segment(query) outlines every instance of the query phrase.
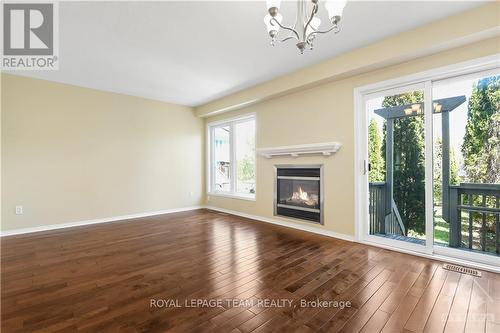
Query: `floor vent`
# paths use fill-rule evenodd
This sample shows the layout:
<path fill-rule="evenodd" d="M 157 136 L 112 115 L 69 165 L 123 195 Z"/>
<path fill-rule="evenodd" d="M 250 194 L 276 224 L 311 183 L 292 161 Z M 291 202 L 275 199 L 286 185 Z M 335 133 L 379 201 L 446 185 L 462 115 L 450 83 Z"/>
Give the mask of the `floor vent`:
<path fill-rule="evenodd" d="M 443 269 L 444 269 L 470 275 L 474 276 L 481 277 L 481 272 L 475 269 L 465 267 L 452 264 L 443 264 Z"/>

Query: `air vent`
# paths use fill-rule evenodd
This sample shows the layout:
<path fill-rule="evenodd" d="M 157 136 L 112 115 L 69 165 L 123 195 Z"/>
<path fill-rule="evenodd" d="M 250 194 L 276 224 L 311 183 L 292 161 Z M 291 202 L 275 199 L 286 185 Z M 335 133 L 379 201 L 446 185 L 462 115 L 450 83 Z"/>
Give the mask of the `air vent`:
<path fill-rule="evenodd" d="M 475 269 L 470 268 L 456 265 L 452 264 L 443 264 L 443 269 L 445 269 L 450 271 L 454 271 L 460 273 L 466 274 L 474 276 L 481 277 L 481 272 Z"/>

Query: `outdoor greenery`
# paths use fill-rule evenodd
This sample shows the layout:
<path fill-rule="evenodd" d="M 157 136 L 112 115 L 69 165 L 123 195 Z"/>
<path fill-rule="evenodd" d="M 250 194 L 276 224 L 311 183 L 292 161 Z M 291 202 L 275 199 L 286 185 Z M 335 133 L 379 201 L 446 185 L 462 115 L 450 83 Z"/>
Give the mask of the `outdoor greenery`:
<path fill-rule="evenodd" d="M 247 148 L 244 156 L 236 161 L 238 186 L 239 187 L 241 186 L 243 191 L 248 191 L 248 193 L 255 193 L 255 151 L 254 144 L 251 138 L 247 138 L 245 144 Z"/>
<path fill-rule="evenodd" d="M 376 120 L 372 119 L 369 126 L 369 159 L 370 163 L 369 182 L 379 182 L 384 181 L 385 177 L 385 163 L 384 159 L 382 155 L 382 139 L 381 139 Z"/>
<path fill-rule="evenodd" d="M 407 230 L 412 230 L 418 233 L 424 233 L 425 229 L 425 163 L 424 128 L 424 120 L 423 115 L 418 115 L 414 116 L 394 119 L 393 144 L 394 161 L 393 184 L 393 197 Z M 382 107 L 390 107 L 423 102 L 423 91 L 414 91 L 414 92 L 385 97 L 382 103 Z M 385 138 L 386 128 L 384 125 L 384 143 L 382 146 L 383 155 L 385 155 Z"/>
<path fill-rule="evenodd" d="M 500 75 L 479 80 L 474 84 L 469 101 L 466 129 L 461 150 L 463 157 L 463 180 L 459 175 L 459 168 L 455 151 L 450 148 L 450 185 L 457 185 L 462 182 L 475 183 L 500 183 Z M 425 213 L 424 200 L 425 196 L 424 137 L 424 117 L 419 115 L 394 119 L 394 146 L 393 150 L 394 156 L 394 199 L 409 236 L 421 238 L 425 231 Z M 441 211 L 442 189 L 442 141 L 439 137 L 433 146 L 434 162 L 434 169 L 435 227 L 434 233 L 436 242 L 448 243 L 449 233 L 449 224 L 442 217 Z M 383 128 L 383 138 L 381 139 L 376 120 L 372 119 L 369 126 L 369 157 L 370 163 L 369 182 L 385 181 L 385 156 L 386 122 Z M 383 108 L 423 102 L 423 91 L 414 92 L 385 97 L 382 103 Z M 463 232 L 468 230 L 468 217 L 462 215 Z M 475 233 L 482 227 L 473 214 Z M 493 215 L 487 218 L 489 226 L 494 224 Z"/>
<path fill-rule="evenodd" d="M 442 139 L 438 138 L 435 143 L 433 152 L 434 156 L 433 175 L 434 201 L 436 205 L 441 205 L 442 201 L 442 160 L 443 154 L 442 143 Z M 458 174 L 458 164 L 457 164 L 455 151 L 450 147 L 450 185 L 456 185 L 460 184 L 461 180 Z"/>
<path fill-rule="evenodd" d="M 248 155 L 241 160 L 237 162 L 237 169 L 238 180 L 243 182 L 256 179 L 255 178 L 255 161 L 253 157 Z"/>
<path fill-rule="evenodd" d="M 500 183 L 500 76 L 492 76 L 480 80 L 474 85 L 468 106 L 468 116 L 462 150 L 464 158 L 464 167 L 467 178 L 467 182 L 480 183 Z"/>

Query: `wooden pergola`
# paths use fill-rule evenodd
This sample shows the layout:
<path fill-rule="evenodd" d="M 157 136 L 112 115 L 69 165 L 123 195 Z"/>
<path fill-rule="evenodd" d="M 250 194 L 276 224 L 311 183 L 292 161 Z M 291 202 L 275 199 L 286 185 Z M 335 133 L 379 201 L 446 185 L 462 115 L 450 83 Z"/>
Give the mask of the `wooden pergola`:
<path fill-rule="evenodd" d="M 384 211 L 385 221 L 392 216 L 394 212 L 400 225 L 402 222 L 393 200 L 394 146 L 394 120 L 402 118 L 418 116 L 423 114 L 423 103 L 415 103 L 404 105 L 384 108 L 375 110 L 376 114 L 386 119 L 386 150 L 385 163 L 386 170 L 385 193 L 383 197 L 385 201 L 385 207 Z M 442 113 L 442 119 L 441 123 L 442 131 L 442 186 L 443 192 L 442 196 L 443 218 L 449 223 L 450 211 L 450 195 L 449 191 L 450 183 L 450 134 L 449 113 L 466 101 L 466 96 L 457 96 L 441 99 L 437 99 L 433 101 L 433 113 Z M 403 224 L 400 228 L 406 235 L 407 231 Z M 381 233 L 385 232 L 384 224 L 380 229 Z"/>

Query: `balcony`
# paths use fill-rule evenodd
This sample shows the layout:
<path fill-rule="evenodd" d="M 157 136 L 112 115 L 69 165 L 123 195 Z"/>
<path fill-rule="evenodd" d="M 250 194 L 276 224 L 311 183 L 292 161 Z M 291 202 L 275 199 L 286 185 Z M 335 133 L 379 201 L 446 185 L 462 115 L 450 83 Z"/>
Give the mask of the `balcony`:
<path fill-rule="evenodd" d="M 483 184 L 461 183 L 462 184 L 448 186 L 448 202 L 443 202 L 441 215 L 444 221 L 442 231 L 441 241 L 435 237 L 435 244 L 495 255 L 500 255 L 500 184 Z M 388 199 L 387 193 L 388 185 L 384 182 L 375 182 L 369 184 L 370 199 L 369 203 L 370 221 L 370 233 L 389 238 L 420 244 L 424 244 L 426 239 L 408 236 L 408 228 L 403 221 L 393 198 Z"/>

